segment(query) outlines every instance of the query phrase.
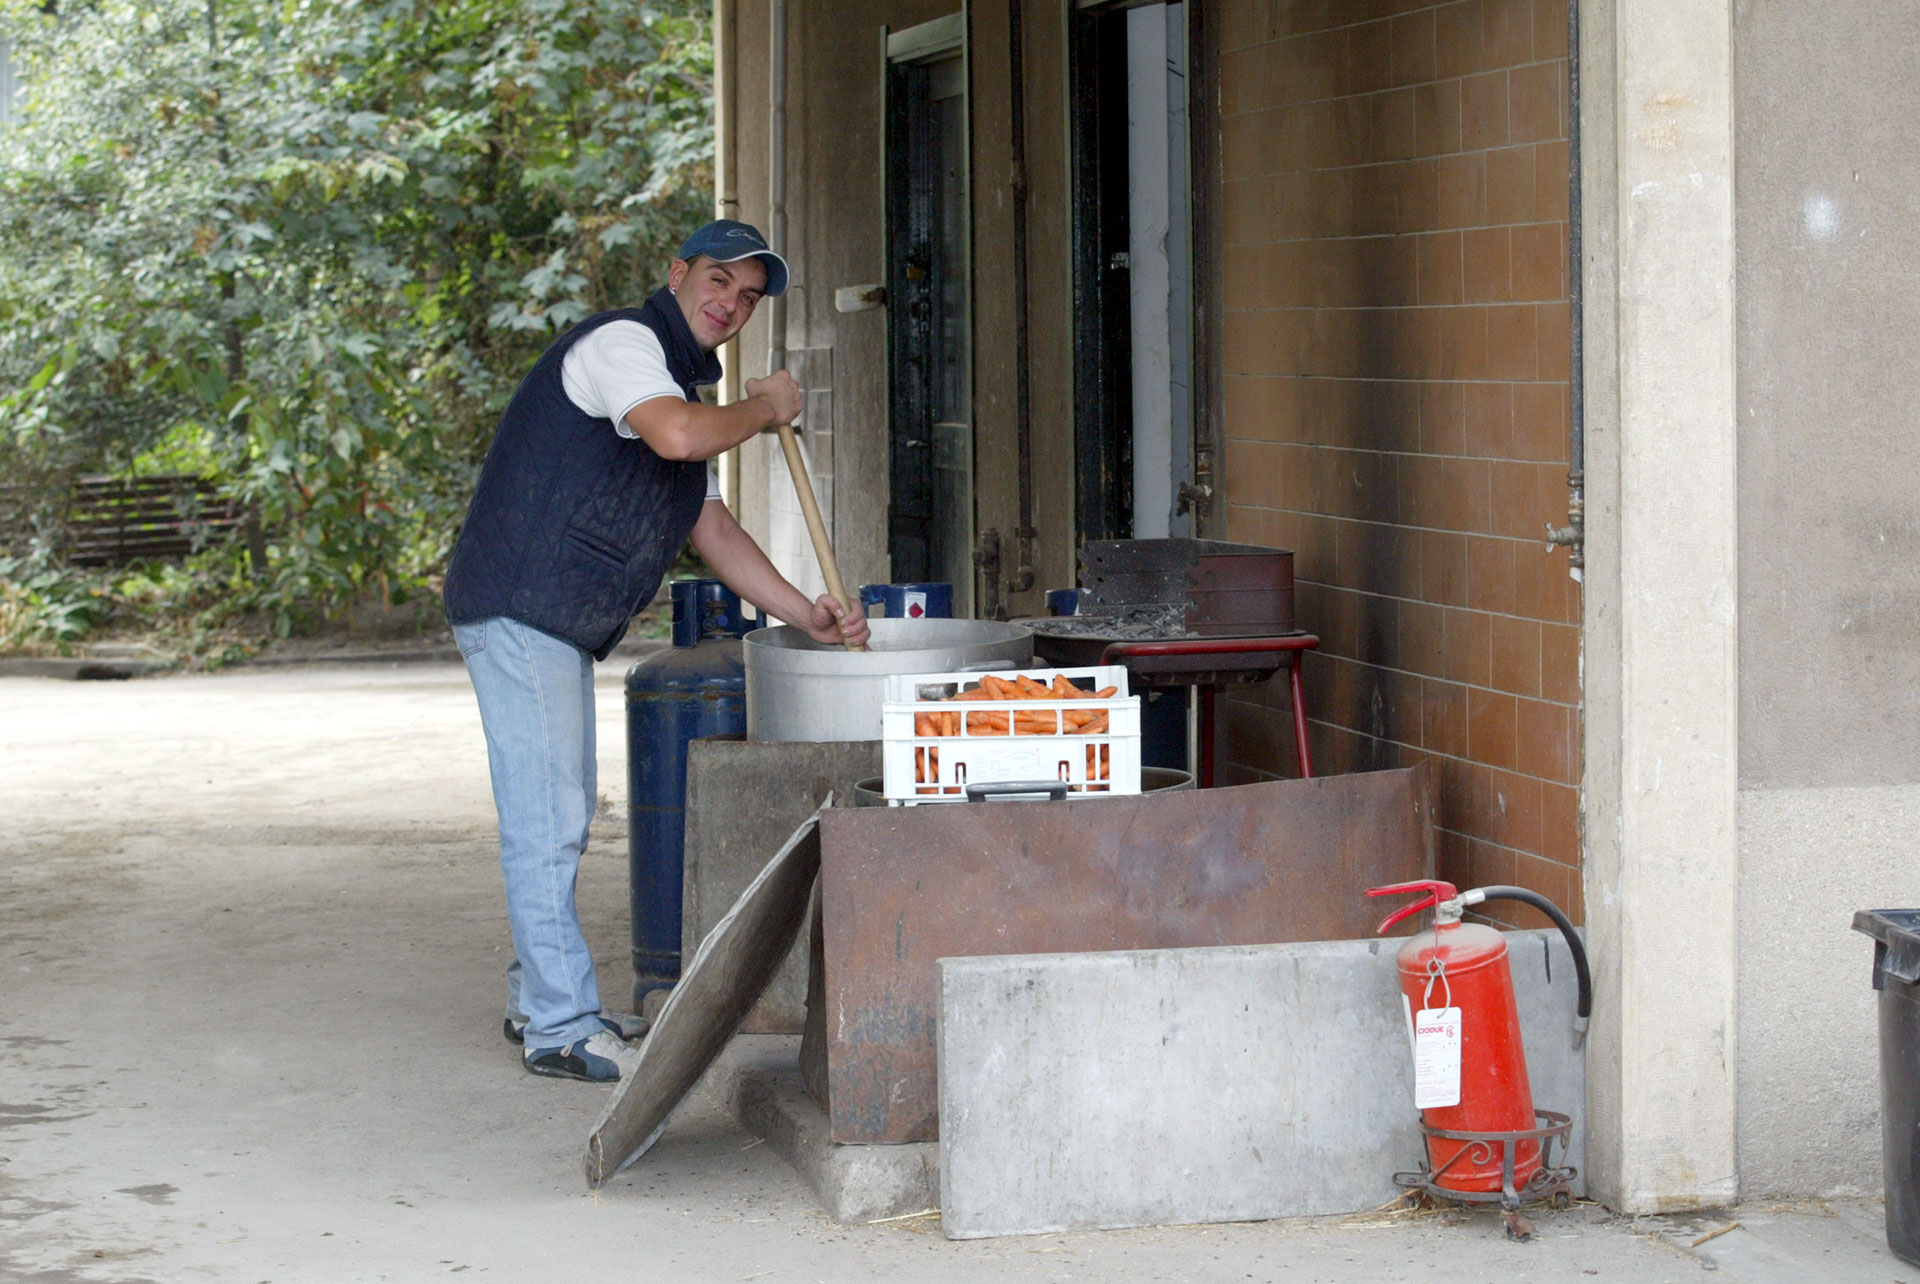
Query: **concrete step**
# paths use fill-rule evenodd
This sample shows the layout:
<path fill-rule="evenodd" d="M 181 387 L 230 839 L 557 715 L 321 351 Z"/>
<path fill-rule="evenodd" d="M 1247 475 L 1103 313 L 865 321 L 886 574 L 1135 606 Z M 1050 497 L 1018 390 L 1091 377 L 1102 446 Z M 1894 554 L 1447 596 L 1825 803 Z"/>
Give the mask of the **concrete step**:
<path fill-rule="evenodd" d="M 868 1223 L 938 1210 L 938 1144 L 840 1145 L 831 1142 L 827 1116 L 805 1093 L 798 1065 L 798 1036 L 742 1036 L 735 1039 L 720 1074 L 733 1076 L 726 1092 L 737 1118 L 750 1133 L 762 1138 L 804 1178 L 830 1219 L 843 1224 Z"/>

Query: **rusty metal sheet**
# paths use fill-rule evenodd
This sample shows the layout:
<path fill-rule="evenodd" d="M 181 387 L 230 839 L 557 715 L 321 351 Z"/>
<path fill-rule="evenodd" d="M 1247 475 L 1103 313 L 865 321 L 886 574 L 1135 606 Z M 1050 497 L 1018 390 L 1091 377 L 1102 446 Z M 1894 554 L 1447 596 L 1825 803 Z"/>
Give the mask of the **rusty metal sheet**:
<path fill-rule="evenodd" d="M 1360 894 L 1366 887 L 1432 876 L 1433 841 L 1428 769 L 1423 765 L 1390 771 L 1101 800 L 834 810 L 821 816 L 821 1001 L 808 1010 L 810 1052 L 824 1047 L 826 1106 L 836 1143 L 897 1143 L 931 1140 L 938 1134 L 935 1068 L 935 960 L 941 957 L 1251 944 L 1359 938 L 1372 934 L 1379 908 Z"/>

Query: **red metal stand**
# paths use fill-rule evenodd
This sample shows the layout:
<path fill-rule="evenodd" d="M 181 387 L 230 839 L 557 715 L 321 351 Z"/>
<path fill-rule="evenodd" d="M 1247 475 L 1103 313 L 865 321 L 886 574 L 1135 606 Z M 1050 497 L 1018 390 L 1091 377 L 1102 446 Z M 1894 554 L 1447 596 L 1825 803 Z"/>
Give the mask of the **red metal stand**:
<path fill-rule="evenodd" d="M 1281 636 L 1246 638 L 1210 638 L 1167 641 L 1115 642 L 1104 648 L 1102 664 L 1124 663 L 1130 659 L 1163 660 L 1172 657 L 1201 658 L 1226 655 L 1272 654 L 1274 668 L 1288 662 L 1294 730 L 1302 778 L 1312 778 L 1300 661 L 1302 652 L 1318 648 L 1318 636 L 1301 633 Z M 1198 787 L 1213 787 L 1213 755 L 1214 708 L 1217 683 L 1200 683 L 1200 719 Z M 1209 666 L 1191 665 L 1195 672 L 1205 671 Z"/>

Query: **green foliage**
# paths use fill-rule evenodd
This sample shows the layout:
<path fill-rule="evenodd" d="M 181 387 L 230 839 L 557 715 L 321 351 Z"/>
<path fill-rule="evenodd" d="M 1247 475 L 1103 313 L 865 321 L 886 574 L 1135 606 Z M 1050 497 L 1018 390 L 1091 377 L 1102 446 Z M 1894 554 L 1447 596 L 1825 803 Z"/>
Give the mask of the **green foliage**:
<path fill-rule="evenodd" d="M 258 512 L 266 565 L 252 566 L 242 540 L 191 562 L 201 595 L 290 620 L 298 611 L 433 582 L 505 397 L 552 334 L 593 311 L 635 301 L 657 283 L 677 241 L 710 210 L 711 66 L 704 0 L 104 0 L 47 14 L 37 0 L 0 0 L 0 24 L 26 88 L 12 129 L 0 129 L 0 476 L 18 483 L 16 529 L 52 530 L 63 481 L 80 473 L 194 472 L 218 479 Z M 44 631 L 67 636 L 90 621 L 76 608 Z"/>
<path fill-rule="evenodd" d="M 78 639 L 107 614 L 110 604 L 104 585 L 95 577 L 62 573 L 48 565 L 44 558 L 29 556 L 0 558 L 0 648 L 13 649 L 48 643 L 60 648 Z"/>

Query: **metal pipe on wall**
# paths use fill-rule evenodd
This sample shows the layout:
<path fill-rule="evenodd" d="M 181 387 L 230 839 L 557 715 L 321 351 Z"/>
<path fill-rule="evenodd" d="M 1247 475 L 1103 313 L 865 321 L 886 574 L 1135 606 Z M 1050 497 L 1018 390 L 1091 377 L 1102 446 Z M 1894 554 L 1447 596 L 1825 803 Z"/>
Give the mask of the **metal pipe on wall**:
<path fill-rule="evenodd" d="M 732 63 L 736 50 L 737 0 L 714 0 L 712 10 L 715 134 L 715 218 L 738 218 L 737 165 L 737 139 L 733 136 L 737 114 L 732 98 L 736 84 Z M 722 454 L 715 463 L 724 501 L 732 512 L 740 511 L 740 459 L 738 448 Z M 740 345 L 737 339 L 729 343 L 722 354 L 723 366 L 720 401 L 728 404 L 740 398 Z"/>
<path fill-rule="evenodd" d="M 1018 455 L 1018 518 L 1015 569 L 1006 586 L 1010 593 L 1026 592 L 1034 586 L 1034 543 L 1033 468 L 1029 336 L 1026 128 L 1024 98 L 1024 16 L 1022 0 L 1009 0 L 1009 35 L 1013 221 L 1013 258 L 1016 360 L 1016 407 Z"/>
<path fill-rule="evenodd" d="M 1189 186 L 1193 203 L 1189 226 L 1192 277 L 1190 299 L 1193 352 L 1190 368 L 1193 415 L 1191 479 L 1177 490 L 1177 508 L 1191 515 L 1191 535 L 1216 535 L 1221 522 L 1216 513 L 1214 478 L 1221 455 L 1224 407 L 1218 370 L 1225 352 L 1220 303 L 1226 293 L 1221 258 L 1219 134 L 1219 42 L 1217 5 L 1185 4 L 1187 61 Z"/>
<path fill-rule="evenodd" d="M 1569 525 L 1564 528 L 1547 527 L 1549 542 L 1570 548 L 1570 574 L 1579 582 L 1584 572 L 1584 454 L 1582 190 L 1580 108 L 1580 0 L 1568 0 L 1568 68 L 1569 226 L 1568 243 L 1570 330 L 1571 344 L 1569 390 Z"/>
<path fill-rule="evenodd" d="M 1571 363 L 1570 370 L 1570 482 L 1573 498 L 1570 516 L 1577 527 L 1583 522 L 1584 459 L 1583 339 L 1583 278 L 1580 101 L 1580 0 L 1569 0 L 1569 146 L 1570 180 L 1569 234 Z M 1574 550 L 1575 565 L 1583 565 L 1583 548 L 1577 545 Z"/>
<path fill-rule="evenodd" d="M 768 143 L 769 167 L 769 195 L 768 242 L 776 251 L 784 256 L 791 250 L 786 241 L 786 183 L 785 144 L 787 132 L 787 20 L 784 0 L 769 0 L 770 37 L 769 62 L 770 121 Z M 769 299 L 769 375 L 786 365 L 786 297 L 782 295 Z"/>
<path fill-rule="evenodd" d="M 732 66 L 736 43 L 735 26 L 738 0 L 713 0 L 711 22 L 714 75 L 715 183 L 715 218 L 737 217 L 736 169 L 737 141 L 733 135 L 737 107 L 731 100 L 736 84 Z"/>

